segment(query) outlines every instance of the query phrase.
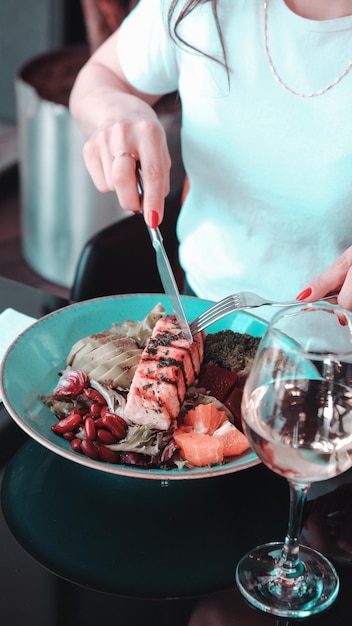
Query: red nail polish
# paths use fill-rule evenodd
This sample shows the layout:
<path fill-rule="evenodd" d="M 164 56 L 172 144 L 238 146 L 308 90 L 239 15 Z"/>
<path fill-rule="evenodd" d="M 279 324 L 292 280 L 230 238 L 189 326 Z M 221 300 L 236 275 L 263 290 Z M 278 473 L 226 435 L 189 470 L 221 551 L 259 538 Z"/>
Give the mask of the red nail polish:
<path fill-rule="evenodd" d="M 305 289 L 296 297 L 296 300 L 302 301 L 309 297 L 311 295 L 312 291 L 313 290 L 309 287 Z"/>
<path fill-rule="evenodd" d="M 156 229 L 158 227 L 159 223 L 159 216 L 158 212 L 153 210 L 154 211 L 150 211 L 148 217 L 149 224 L 152 229 Z"/>
<path fill-rule="evenodd" d="M 338 317 L 338 320 L 341 326 L 346 326 L 348 322 L 347 321 L 345 318 Z"/>

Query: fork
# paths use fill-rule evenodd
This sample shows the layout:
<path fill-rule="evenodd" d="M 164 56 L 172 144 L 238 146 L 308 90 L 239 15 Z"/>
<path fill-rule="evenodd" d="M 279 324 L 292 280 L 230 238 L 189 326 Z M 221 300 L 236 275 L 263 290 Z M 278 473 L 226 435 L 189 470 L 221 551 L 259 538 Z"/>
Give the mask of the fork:
<path fill-rule="evenodd" d="M 243 309 L 260 307 L 264 305 L 268 305 L 276 307 L 285 307 L 303 304 L 300 301 L 276 302 L 263 298 L 254 293 L 248 292 L 239 292 L 228 296 L 216 303 L 193 320 L 190 324 L 190 328 L 193 336 L 225 316 L 237 310 Z M 320 299 L 322 301 L 329 300 L 337 297 L 337 292 L 333 292 Z"/>

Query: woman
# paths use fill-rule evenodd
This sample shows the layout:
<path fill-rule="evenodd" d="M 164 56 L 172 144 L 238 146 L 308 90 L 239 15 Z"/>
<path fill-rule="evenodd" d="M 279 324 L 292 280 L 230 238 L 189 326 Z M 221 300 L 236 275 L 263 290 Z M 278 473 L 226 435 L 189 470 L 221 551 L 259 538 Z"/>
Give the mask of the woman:
<path fill-rule="evenodd" d="M 74 117 L 88 137 L 84 150 L 85 162 L 96 186 L 102 191 L 116 190 L 122 208 L 136 211 L 139 207 L 135 175 L 135 159 L 141 162 L 145 188 L 144 207 L 147 222 L 154 227 L 162 221 L 164 196 L 168 193 L 170 160 L 164 132 L 151 106 L 163 95 L 178 89 L 182 105 L 182 151 L 190 188 L 179 218 L 180 259 L 190 288 L 200 297 L 217 300 L 234 291 L 254 291 L 272 299 L 314 300 L 338 288 L 340 305 L 352 309 L 352 222 L 349 215 L 352 198 L 352 0 L 142 0 L 119 29 L 94 53 L 77 78 L 69 103 Z"/>

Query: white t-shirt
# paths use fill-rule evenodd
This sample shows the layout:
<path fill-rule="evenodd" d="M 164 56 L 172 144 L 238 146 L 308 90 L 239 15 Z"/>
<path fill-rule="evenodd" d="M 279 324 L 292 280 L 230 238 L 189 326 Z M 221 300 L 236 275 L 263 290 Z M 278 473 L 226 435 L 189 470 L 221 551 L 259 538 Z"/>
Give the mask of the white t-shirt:
<path fill-rule="evenodd" d="M 217 300 L 237 290 L 253 291 L 273 299 L 294 299 L 313 277 L 327 268 L 352 242 L 352 70 L 326 94 L 311 98 L 293 96 L 276 81 L 265 54 L 263 34 L 263 0 L 218 0 L 219 15 L 231 73 L 229 86 L 226 72 L 220 65 L 184 45 L 175 43 L 168 33 L 166 14 L 171 0 L 141 0 L 122 25 L 118 51 L 125 77 L 137 88 L 147 93 L 159 94 L 178 90 L 182 101 L 182 148 L 184 164 L 190 183 L 190 190 L 178 222 L 181 261 L 191 287 L 199 297 Z M 268 43 L 272 60 L 278 73 L 289 87 L 301 93 L 308 93 L 325 87 L 340 75 L 352 57 L 352 16 L 334 20 L 316 21 L 303 18 L 292 12 L 282 0 L 270 0 L 268 8 Z M 221 50 L 210 3 L 199 5 L 181 24 L 179 32 L 187 42 L 212 55 L 221 56 Z"/>

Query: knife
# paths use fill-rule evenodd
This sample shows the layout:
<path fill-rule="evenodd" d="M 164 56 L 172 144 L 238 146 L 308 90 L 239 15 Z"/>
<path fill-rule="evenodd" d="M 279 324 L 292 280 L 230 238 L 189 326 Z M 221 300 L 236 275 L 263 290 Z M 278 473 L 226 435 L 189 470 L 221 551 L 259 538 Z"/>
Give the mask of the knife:
<path fill-rule="evenodd" d="M 193 338 L 181 300 L 176 281 L 163 243 L 163 238 L 159 228 L 153 229 L 146 223 L 156 255 L 156 261 L 161 281 L 165 292 L 170 302 L 173 311 L 177 318 L 183 333 L 192 344 Z M 142 212 L 143 210 L 143 194 L 144 192 L 142 174 L 139 162 L 136 163 L 136 174 L 138 191 L 140 196 Z"/>

